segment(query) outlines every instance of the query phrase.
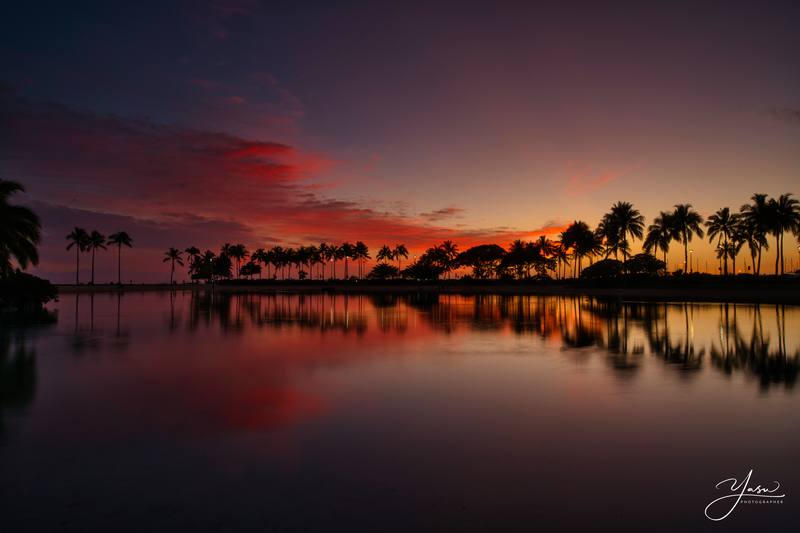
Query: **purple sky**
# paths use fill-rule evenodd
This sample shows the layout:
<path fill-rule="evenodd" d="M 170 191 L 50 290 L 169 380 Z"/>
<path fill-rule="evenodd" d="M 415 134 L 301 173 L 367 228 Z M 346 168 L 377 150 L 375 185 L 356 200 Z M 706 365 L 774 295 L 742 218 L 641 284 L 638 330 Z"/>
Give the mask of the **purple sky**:
<path fill-rule="evenodd" d="M 158 280 L 166 275 L 160 257 L 167 246 L 217 248 L 222 242 L 243 242 L 251 247 L 362 239 L 373 248 L 403 241 L 416 250 L 448 237 L 465 246 L 554 232 L 576 218 L 594 225 L 615 200 L 632 201 L 649 220 L 676 203 L 691 202 L 704 216 L 723 206 L 738 208 L 753 193 L 797 192 L 800 174 L 800 4 L 793 2 L 625 2 L 497 3 L 361 2 L 273 3 L 215 2 L 59 3 L 7 6 L 0 27 L 0 177 L 22 181 L 45 224 L 40 272 L 60 282 L 72 279 L 73 257 L 64 250 L 66 232 L 75 224 L 107 233 L 126 228 L 136 241 L 126 274 L 135 279 Z M 110 254 L 98 262 L 98 280 L 109 281 L 116 271 Z M 714 265 L 709 244 L 695 243 L 701 267 Z M 678 245 L 670 255 L 671 268 L 681 259 Z"/>

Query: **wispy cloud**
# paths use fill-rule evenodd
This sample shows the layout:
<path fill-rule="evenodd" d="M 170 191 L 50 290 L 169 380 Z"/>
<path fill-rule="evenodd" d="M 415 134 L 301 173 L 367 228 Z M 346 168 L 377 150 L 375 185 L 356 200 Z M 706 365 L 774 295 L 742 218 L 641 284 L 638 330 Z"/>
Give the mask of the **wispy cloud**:
<path fill-rule="evenodd" d="M 427 212 L 421 213 L 420 217 L 428 221 L 433 222 L 459 217 L 464 213 L 464 209 L 454 206 L 450 206 Z"/>

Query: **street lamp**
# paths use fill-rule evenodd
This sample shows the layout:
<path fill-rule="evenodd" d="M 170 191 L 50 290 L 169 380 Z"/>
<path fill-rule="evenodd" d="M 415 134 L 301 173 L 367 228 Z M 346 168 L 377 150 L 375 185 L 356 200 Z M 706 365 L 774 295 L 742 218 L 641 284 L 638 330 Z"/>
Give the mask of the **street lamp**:
<path fill-rule="evenodd" d="M 688 268 L 689 266 L 689 273 L 693 272 L 692 271 L 693 259 L 692 253 L 693 255 L 694 250 L 690 248 L 689 253 L 689 263 Z"/>

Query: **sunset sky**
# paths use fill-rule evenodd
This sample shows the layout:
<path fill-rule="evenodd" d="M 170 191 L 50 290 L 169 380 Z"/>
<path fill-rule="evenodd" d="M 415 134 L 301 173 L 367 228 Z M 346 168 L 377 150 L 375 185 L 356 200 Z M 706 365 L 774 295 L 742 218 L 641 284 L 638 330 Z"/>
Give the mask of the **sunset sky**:
<path fill-rule="evenodd" d="M 613 202 L 627 199 L 648 219 L 678 203 L 691 202 L 705 217 L 723 205 L 736 209 L 755 192 L 800 194 L 800 2 L 661 2 L 564 2 L 540 4 L 533 2 L 269 2 L 221 0 L 217 2 L 86 2 L 22 3 L 3 6 L 0 25 L 0 177 L 22 182 L 29 191 L 22 199 L 43 217 L 42 263 L 35 271 L 62 283 L 73 279 L 74 255 L 65 251 L 65 236 L 74 225 L 109 233 L 123 229 L 135 238 L 123 278 L 154 281 L 169 275 L 160 259 L 168 246 L 218 249 L 223 242 L 243 242 L 251 248 L 363 240 L 375 251 L 382 244 L 404 243 L 416 251 L 449 237 L 461 246 L 555 233 L 576 218 L 594 226 Z M 115 257 L 111 253 L 98 260 L 98 282 L 116 278 Z M 710 244 L 694 243 L 701 269 L 715 267 Z M 674 243 L 669 266 L 673 269 L 683 251 Z M 787 239 L 787 257 L 797 266 L 797 250 Z"/>

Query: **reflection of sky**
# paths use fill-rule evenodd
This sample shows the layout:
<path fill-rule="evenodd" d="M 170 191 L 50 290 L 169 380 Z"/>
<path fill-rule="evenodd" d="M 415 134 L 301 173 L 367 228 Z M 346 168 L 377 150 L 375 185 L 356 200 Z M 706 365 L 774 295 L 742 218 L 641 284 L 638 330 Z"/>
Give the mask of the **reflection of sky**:
<path fill-rule="evenodd" d="M 615 306 L 584 298 L 443 296 L 438 299 L 265 295 L 204 298 L 181 291 L 172 299 L 165 293 L 124 294 L 80 295 L 77 320 L 74 294 L 60 297 L 58 323 L 20 337 L 36 354 L 36 391 L 23 409 L 3 409 L 0 491 L 10 509 L 5 524 L 49 527 L 64 519 L 101 528 L 121 518 L 139 527 L 156 519 L 175 527 L 236 519 L 236 524 L 278 523 L 299 528 L 325 525 L 335 516 L 351 530 L 369 530 L 385 516 L 399 516 L 390 530 L 424 530 L 430 523 L 465 526 L 530 523 L 577 527 L 618 519 L 618 502 L 608 488 L 626 487 L 625 501 L 639 511 L 626 514 L 626 522 L 642 531 L 669 499 L 671 508 L 663 523 L 673 529 L 691 529 L 717 482 L 755 464 L 756 472 L 794 487 L 799 482 L 793 465 L 800 433 L 795 390 L 782 381 L 761 388 L 754 366 L 734 365 L 728 374 L 710 359 L 726 309 L 718 305 Z M 797 363 L 799 308 L 732 306 L 745 345 L 751 343 L 753 327 L 769 339 L 768 360 Z M 687 315 L 693 355 L 704 352 L 698 367 L 695 358 L 653 353 L 646 334 L 667 325 L 672 346 L 683 346 Z M 792 515 L 743 512 L 735 526 L 786 525 Z M 566 345 L 579 323 L 592 342 L 579 350 Z M 785 329 L 786 359 L 779 357 L 779 327 Z M 50 513 L 34 512 L 41 501 L 48 501 Z M 732 362 L 753 362 L 732 352 Z M 628 343 L 609 340 L 615 331 Z"/>
<path fill-rule="evenodd" d="M 25 182 L 46 223 L 42 272 L 66 282 L 72 262 L 63 251 L 63 237 L 75 223 L 108 232 L 129 227 L 138 243 L 129 256 L 128 271 L 136 279 L 163 279 L 159 257 L 167 246 L 215 248 L 229 239 L 255 246 L 363 239 L 373 248 L 404 241 L 415 250 L 447 237 L 465 245 L 533 236 L 538 230 L 553 231 L 578 217 L 594 225 L 615 200 L 632 200 L 649 220 L 675 203 L 692 202 L 705 216 L 725 205 L 736 209 L 754 192 L 789 193 L 796 182 L 800 81 L 797 68 L 796 2 L 725 5 L 724 16 L 716 5 L 665 6 L 628 2 L 618 10 L 599 5 L 535 5 L 477 6 L 412 8 L 359 2 L 333 8 L 323 3 L 294 7 L 247 2 L 162 5 L 89 3 L 83 7 L 18 5 L 4 13 L 0 35 L 0 119 L 6 133 L 0 147 L 1 175 Z M 716 268 L 709 244 L 697 243 L 700 270 Z M 99 266 L 103 282 L 116 274 L 110 257 L 103 256 Z M 669 264 L 680 261 L 677 245 Z"/>

